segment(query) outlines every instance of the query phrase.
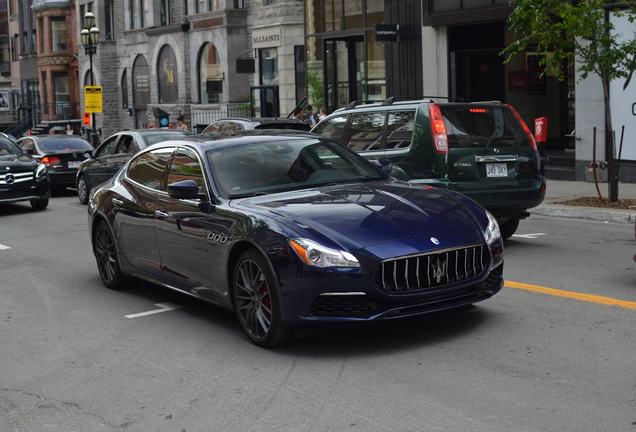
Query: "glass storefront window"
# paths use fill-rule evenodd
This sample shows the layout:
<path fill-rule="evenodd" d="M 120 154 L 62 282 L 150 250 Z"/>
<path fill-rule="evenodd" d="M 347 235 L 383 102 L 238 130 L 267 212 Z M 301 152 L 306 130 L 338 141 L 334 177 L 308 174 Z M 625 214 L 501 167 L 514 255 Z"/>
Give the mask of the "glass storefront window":
<path fill-rule="evenodd" d="M 177 64 L 175 55 L 173 50 L 169 45 L 165 45 L 161 50 L 158 58 L 157 69 L 159 92 L 159 103 L 163 104 L 166 103 L 177 103 L 178 97 L 178 87 Z"/>
<path fill-rule="evenodd" d="M 387 96 L 386 75 L 386 59 L 384 45 L 375 41 L 373 32 L 367 32 L 367 100 L 372 101 L 386 100 Z"/>
<path fill-rule="evenodd" d="M 59 51 L 65 51 L 67 48 L 67 36 L 66 17 L 55 17 L 50 20 L 51 30 L 51 35 L 52 51 L 56 52 Z"/>
<path fill-rule="evenodd" d="M 365 27 L 364 23 L 363 4 L 362 0 L 348 0 L 344 2 L 344 29 L 352 29 L 361 28 Z"/>
<path fill-rule="evenodd" d="M 278 85 L 278 54 L 276 48 L 259 49 L 259 61 L 260 83 L 262 85 Z"/>
<path fill-rule="evenodd" d="M 325 31 L 337 31 L 342 30 L 342 25 L 343 7 L 342 0 L 324 0 L 325 20 Z"/>
<path fill-rule="evenodd" d="M 217 51 L 215 45 L 211 43 L 206 43 L 201 50 L 199 58 L 199 99 L 200 103 L 219 103 L 221 100 L 222 86 L 222 77 L 219 64 Z"/>

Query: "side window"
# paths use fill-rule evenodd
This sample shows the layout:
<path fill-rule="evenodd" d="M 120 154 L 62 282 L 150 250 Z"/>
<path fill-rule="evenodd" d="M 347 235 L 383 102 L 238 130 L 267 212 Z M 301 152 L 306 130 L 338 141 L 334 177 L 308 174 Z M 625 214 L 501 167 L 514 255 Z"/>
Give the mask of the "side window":
<path fill-rule="evenodd" d="M 133 154 L 139 151 L 140 149 L 131 135 L 124 134 L 122 135 L 117 148 L 117 154 Z"/>
<path fill-rule="evenodd" d="M 163 190 L 163 180 L 168 167 L 168 163 L 175 148 L 161 148 L 140 155 L 131 161 L 128 169 L 127 176 L 132 180 L 142 185 L 152 189 Z"/>
<path fill-rule="evenodd" d="M 383 140 L 383 136 L 386 118 L 386 111 L 381 112 L 353 114 L 352 119 L 349 138 L 347 145 L 350 149 L 358 152 L 362 151 L 377 150 L 385 148 Z"/>
<path fill-rule="evenodd" d="M 37 154 L 37 153 L 33 139 L 29 138 L 26 138 L 19 143 L 19 145 L 23 151 L 24 152 L 30 154 Z"/>
<path fill-rule="evenodd" d="M 199 187 L 199 193 L 205 194 L 207 189 L 205 183 L 202 166 L 194 153 L 188 149 L 180 148 L 173 159 L 168 175 L 166 184 L 170 184 L 178 181 L 189 180 L 195 181 Z"/>
<path fill-rule="evenodd" d="M 216 132 L 220 130 L 222 123 L 223 122 L 217 122 L 219 123 L 215 123 L 208 126 L 203 132 L 204 133 Z"/>
<path fill-rule="evenodd" d="M 337 116 L 326 121 L 317 127 L 313 132 L 324 136 L 332 139 L 340 144 L 344 144 L 345 135 L 347 120 L 347 116 Z"/>
<path fill-rule="evenodd" d="M 386 144 L 386 148 L 391 149 L 408 148 L 411 143 L 413 134 L 415 117 L 415 111 L 410 110 L 408 111 L 392 111 L 388 113 Z"/>
<path fill-rule="evenodd" d="M 99 146 L 96 153 L 96 157 L 100 157 L 107 156 L 114 154 L 117 141 L 119 137 L 118 135 L 110 138 L 106 140 L 103 144 Z"/>
<path fill-rule="evenodd" d="M 240 123 L 228 121 L 223 123 L 220 130 L 224 132 L 228 132 L 244 130 Z"/>

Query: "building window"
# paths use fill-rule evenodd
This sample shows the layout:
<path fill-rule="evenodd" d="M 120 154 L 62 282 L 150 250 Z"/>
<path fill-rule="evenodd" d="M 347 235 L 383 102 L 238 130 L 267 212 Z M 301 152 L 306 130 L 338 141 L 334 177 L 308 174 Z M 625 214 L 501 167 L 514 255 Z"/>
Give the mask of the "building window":
<path fill-rule="evenodd" d="M 139 5 L 140 11 L 140 27 L 144 27 L 149 24 L 148 23 L 148 10 L 149 6 L 148 5 L 150 1 L 151 0 L 139 0 L 140 6 Z"/>
<path fill-rule="evenodd" d="M 235 9 L 241 9 L 245 8 L 245 0 L 234 0 L 233 3 L 234 10 Z"/>
<path fill-rule="evenodd" d="M 206 43 L 201 49 L 199 57 L 199 99 L 200 103 L 217 103 L 221 102 L 221 98 L 223 83 L 218 56 L 217 50 L 214 44 L 210 43 Z"/>
<path fill-rule="evenodd" d="M 38 30 L 37 29 L 39 44 L 39 53 L 43 53 L 46 52 L 45 42 L 44 38 L 43 23 L 44 19 L 42 18 L 37 20 L 37 24 Z"/>
<path fill-rule="evenodd" d="M 54 17 L 50 19 L 51 33 L 51 47 L 53 52 L 63 51 L 67 51 L 67 34 L 66 17 Z"/>
<path fill-rule="evenodd" d="M 67 72 L 53 72 L 53 78 L 55 105 L 55 113 L 59 115 L 67 115 L 68 113 L 70 101 L 70 92 L 69 77 Z"/>
<path fill-rule="evenodd" d="M 259 49 L 259 62 L 260 84 L 263 85 L 278 85 L 278 56 L 276 48 L 266 48 L 264 49 Z"/>
<path fill-rule="evenodd" d="M 160 24 L 165 26 L 166 25 L 170 25 L 170 1 L 168 0 L 160 0 Z"/>
<path fill-rule="evenodd" d="M 208 11 L 212 11 L 220 9 L 219 0 L 195 0 L 195 12 L 198 13 L 203 13 Z"/>
<path fill-rule="evenodd" d="M 106 40 L 114 40 L 114 21 L 113 0 L 106 0 L 104 4 L 104 10 L 105 20 L 104 24 L 105 28 L 105 32 L 104 32 Z"/>
<path fill-rule="evenodd" d="M 123 72 L 120 85 L 122 98 L 122 108 L 126 109 L 129 108 L 128 93 L 127 71 L 126 68 Z"/>
<path fill-rule="evenodd" d="M 177 103 L 178 97 L 178 75 L 176 59 L 173 49 L 169 45 L 165 45 L 161 50 L 159 54 L 157 66 L 158 85 L 159 95 L 159 103 L 166 104 L 173 103 Z"/>

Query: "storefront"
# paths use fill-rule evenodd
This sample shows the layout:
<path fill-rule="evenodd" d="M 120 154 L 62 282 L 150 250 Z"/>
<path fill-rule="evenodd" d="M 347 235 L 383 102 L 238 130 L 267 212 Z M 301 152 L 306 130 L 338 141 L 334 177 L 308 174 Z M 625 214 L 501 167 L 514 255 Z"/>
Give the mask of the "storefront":
<path fill-rule="evenodd" d="M 307 80 L 307 90 L 310 104 L 317 106 L 324 106 L 331 111 L 355 101 L 362 102 L 383 100 L 391 96 L 410 98 L 421 97 L 422 90 L 421 81 L 414 78 L 421 75 L 421 32 L 419 27 L 420 1 L 368 0 L 306 0 L 305 5 Z M 377 34 L 377 25 L 392 24 L 395 31 L 395 39 L 381 41 Z"/>

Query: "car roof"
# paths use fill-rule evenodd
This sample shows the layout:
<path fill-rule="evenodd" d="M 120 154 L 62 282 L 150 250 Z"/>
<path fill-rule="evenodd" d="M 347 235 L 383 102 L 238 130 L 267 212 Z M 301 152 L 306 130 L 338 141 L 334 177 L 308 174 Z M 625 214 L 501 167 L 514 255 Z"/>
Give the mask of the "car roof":
<path fill-rule="evenodd" d="M 328 140 L 323 136 L 307 132 L 284 129 L 279 130 L 273 129 L 267 129 L 265 130 L 249 130 L 207 133 L 203 135 L 198 135 L 186 136 L 175 140 L 165 141 L 148 147 L 148 149 L 170 145 L 191 145 L 199 149 L 204 152 L 213 149 L 258 143 L 263 143 L 287 140 L 300 140 L 310 138 L 320 140 Z"/>
<path fill-rule="evenodd" d="M 22 138 L 36 138 L 40 141 L 51 140 L 76 140 L 87 141 L 80 136 L 75 135 L 59 134 L 44 134 L 42 135 L 26 136 Z"/>
<path fill-rule="evenodd" d="M 116 133 L 136 133 L 142 135 L 151 134 L 174 133 L 184 135 L 189 132 L 176 129 L 157 129 L 148 128 L 146 129 L 141 129 L 123 130 Z"/>
<path fill-rule="evenodd" d="M 382 101 L 370 103 L 355 104 L 355 101 L 347 106 L 338 109 L 329 115 L 348 113 L 359 110 L 363 111 L 367 109 L 384 109 L 388 110 L 396 108 L 400 108 L 415 107 L 423 103 L 431 103 L 436 102 L 440 105 L 481 105 L 485 104 L 492 105 L 499 105 L 502 103 L 498 100 L 482 101 L 467 101 L 462 99 L 437 96 L 430 96 L 422 99 L 412 100 L 397 101 L 392 97 Z M 436 99 L 442 100 L 442 102 L 437 102 Z"/>
<path fill-rule="evenodd" d="M 287 118 L 273 117 L 269 118 L 257 117 L 246 118 L 240 117 L 226 117 L 228 118 L 223 118 L 216 120 L 211 123 L 215 123 L 223 121 L 241 121 L 255 123 L 263 124 L 268 123 L 304 123 L 298 119 Z"/>

